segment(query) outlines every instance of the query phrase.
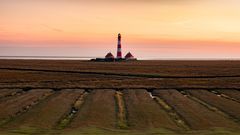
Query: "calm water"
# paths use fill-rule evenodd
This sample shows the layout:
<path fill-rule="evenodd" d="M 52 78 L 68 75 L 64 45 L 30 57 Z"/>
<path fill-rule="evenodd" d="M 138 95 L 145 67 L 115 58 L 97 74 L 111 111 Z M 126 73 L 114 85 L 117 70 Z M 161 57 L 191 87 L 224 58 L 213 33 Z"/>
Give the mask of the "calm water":
<path fill-rule="evenodd" d="M 94 58 L 91 57 L 73 57 L 57 56 L 0 56 L 0 59 L 19 59 L 34 60 L 89 60 Z"/>
<path fill-rule="evenodd" d="M 21 60 L 19 59 L 28 60 L 88 60 L 98 58 L 102 58 L 100 57 L 86 57 L 70 56 L 0 56 L 0 59 L 17 59 Z M 138 58 L 138 60 L 198 60 L 196 61 L 201 60 L 224 60 L 239 61 L 240 59 L 226 58 Z"/>

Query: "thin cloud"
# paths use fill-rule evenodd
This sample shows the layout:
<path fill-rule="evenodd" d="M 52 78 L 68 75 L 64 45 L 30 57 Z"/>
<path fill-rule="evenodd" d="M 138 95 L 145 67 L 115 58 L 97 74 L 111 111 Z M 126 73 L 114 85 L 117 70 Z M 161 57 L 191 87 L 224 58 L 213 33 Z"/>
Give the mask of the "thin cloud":
<path fill-rule="evenodd" d="M 63 30 L 58 28 L 55 28 L 45 24 L 42 24 L 42 26 L 53 31 L 58 32 L 63 32 Z"/>

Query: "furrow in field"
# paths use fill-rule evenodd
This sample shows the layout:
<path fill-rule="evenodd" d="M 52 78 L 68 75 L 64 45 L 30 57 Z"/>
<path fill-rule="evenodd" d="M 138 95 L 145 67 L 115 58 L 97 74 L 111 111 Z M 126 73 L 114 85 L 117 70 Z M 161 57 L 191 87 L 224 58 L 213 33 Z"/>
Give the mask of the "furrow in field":
<path fill-rule="evenodd" d="M 190 128 L 190 127 L 185 121 L 174 109 L 174 108 L 171 107 L 168 103 L 158 96 L 154 95 L 155 94 L 152 90 L 152 92 L 150 92 L 150 95 L 156 102 L 158 104 L 164 109 L 175 123 L 180 127 L 184 129 L 189 130 Z"/>
<path fill-rule="evenodd" d="M 229 115 L 234 118 L 238 121 L 240 120 L 240 103 L 227 99 L 212 93 L 206 90 L 186 90 L 187 93 L 213 106 L 214 106 L 223 112 Z"/>
<path fill-rule="evenodd" d="M 78 112 L 75 117 L 72 121 L 69 126 L 69 128 L 75 128 L 92 127 L 111 128 L 115 128 L 116 126 L 115 100 L 114 98 L 115 94 L 115 91 L 113 90 L 92 90 L 86 98 L 82 106 Z"/>
<path fill-rule="evenodd" d="M 222 96 L 226 96 L 235 100 L 239 102 L 240 102 L 240 91 L 239 90 L 229 89 L 226 89 L 222 90 L 217 90 L 217 92 L 219 92 Z"/>
<path fill-rule="evenodd" d="M 230 120 L 208 109 L 204 106 L 192 100 L 186 96 L 182 95 L 181 93 L 176 90 L 172 89 L 173 90 L 154 90 L 153 94 L 161 98 L 175 110 L 186 122 L 191 128 L 192 129 L 197 129 L 195 130 L 204 129 L 218 127 L 231 128 L 235 128 L 239 125 Z"/>
<path fill-rule="evenodd" d="M 49 129 L 54 127 L 59 121 L 62 118 L 70 112 L 72 105 L 76 100 L 79 96 L 81 94 L 82 94 L 84 90 L 61 90 L 56 93 L 39 104 L 30 110 L 26 113 L 22 115 L 7 125 L 8 127 L 15 128 L 23 128 L 27 127 L 40 128 L 47 128 Z"/>
<path fill-rule="evenodd" d="M 63 116 L 65 117 L 61 119 L 56 126 L 57 129 L 63 129 L 67 127 L 75 116 L 76 116 L 76 114 L 82 106 L 82 103 L 83 105 L 85 99 L 88 94 L 88 92 L 84 91 L 76 100 L 72 105 L 71 110 L 66 116 Z"/>
<path fill-rule="evenodd" d="M 23 90 L 19 89 L 0 89 L 0 98 L 11 96 L 15 95 Z"/>
<path fill-rule="evenodd" d="M 174 122 L 162 108 L 151 98 L 146 90 L 140 89 L 138 90 L 125 90 L 123 91 L 124 95 L 124 99 L 126 104 L 127 112 L 127 117 L 128 123 L 130 128 L 135 129 L 139 129 L 164 128 L 175 129 L 179 129 L 177 125 Z"/>
<path fill-rule="evenodd" d="M 1 107 L 0 114 L 0 118 L 1 124 L 3 124 L 7 122 L 16 116 L 26 111 L 34 105 L 38 103 L 39 101 L 47 96 L 51 93 L 51 90 L 32 90 L 30 91 L 20 95 L 13 96 L 8 98 L 4 101 L 0 102 L 0 109 Z"/>
<path fill-rule="evenodd" d="M 117 108 L 116 106 L 117 114 L 117 120 L 118 118 L 117 122 L 117 126 L 121 129 L 126 129 L 128 128 L 127 117 L 126 112 L 126 108 L 125 103 L 123 97 L 123 93 L 120 91 L 116 91 L 115 97 Z"/>

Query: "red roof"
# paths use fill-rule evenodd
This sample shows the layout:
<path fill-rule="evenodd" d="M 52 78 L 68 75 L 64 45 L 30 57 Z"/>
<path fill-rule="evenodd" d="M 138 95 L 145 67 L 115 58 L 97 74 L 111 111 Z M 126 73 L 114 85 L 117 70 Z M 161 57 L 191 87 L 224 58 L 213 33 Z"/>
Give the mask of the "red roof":
<path fill-rule="evenodd" d="M 126 54 L 128 55 L 125 56 L 126 59 L 134 58 L 134 57 L 130 52 Z"/>
<path fill-rule="evenodd" d="M 110 52 L 104 57 L 107 58 L 114 58 L 113 54 Z"/>

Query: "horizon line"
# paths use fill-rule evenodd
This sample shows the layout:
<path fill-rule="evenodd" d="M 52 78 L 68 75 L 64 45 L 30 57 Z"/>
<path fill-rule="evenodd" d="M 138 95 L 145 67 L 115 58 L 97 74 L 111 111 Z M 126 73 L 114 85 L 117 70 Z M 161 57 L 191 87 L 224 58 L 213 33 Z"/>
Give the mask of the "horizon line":
<path fill-rule="evenodd" d="M 89 59 L 90 60 L 92 58 L 98 58 L 100 57 L 86 56 L 0 56 L 0 59 L 3 60 L 3 59 L 5 60 L 9 59 L 14 60 L 14 59 L 21 60 L 82 60 L 80 59 L 85 60 Z M 240 60 L 240 58 L 138 58 L 138 60 L 195 60 L 199 61 L 203 60 L 206 61 L 223 60 L 235 61 L 236 59 L 236 61 Z"/>

